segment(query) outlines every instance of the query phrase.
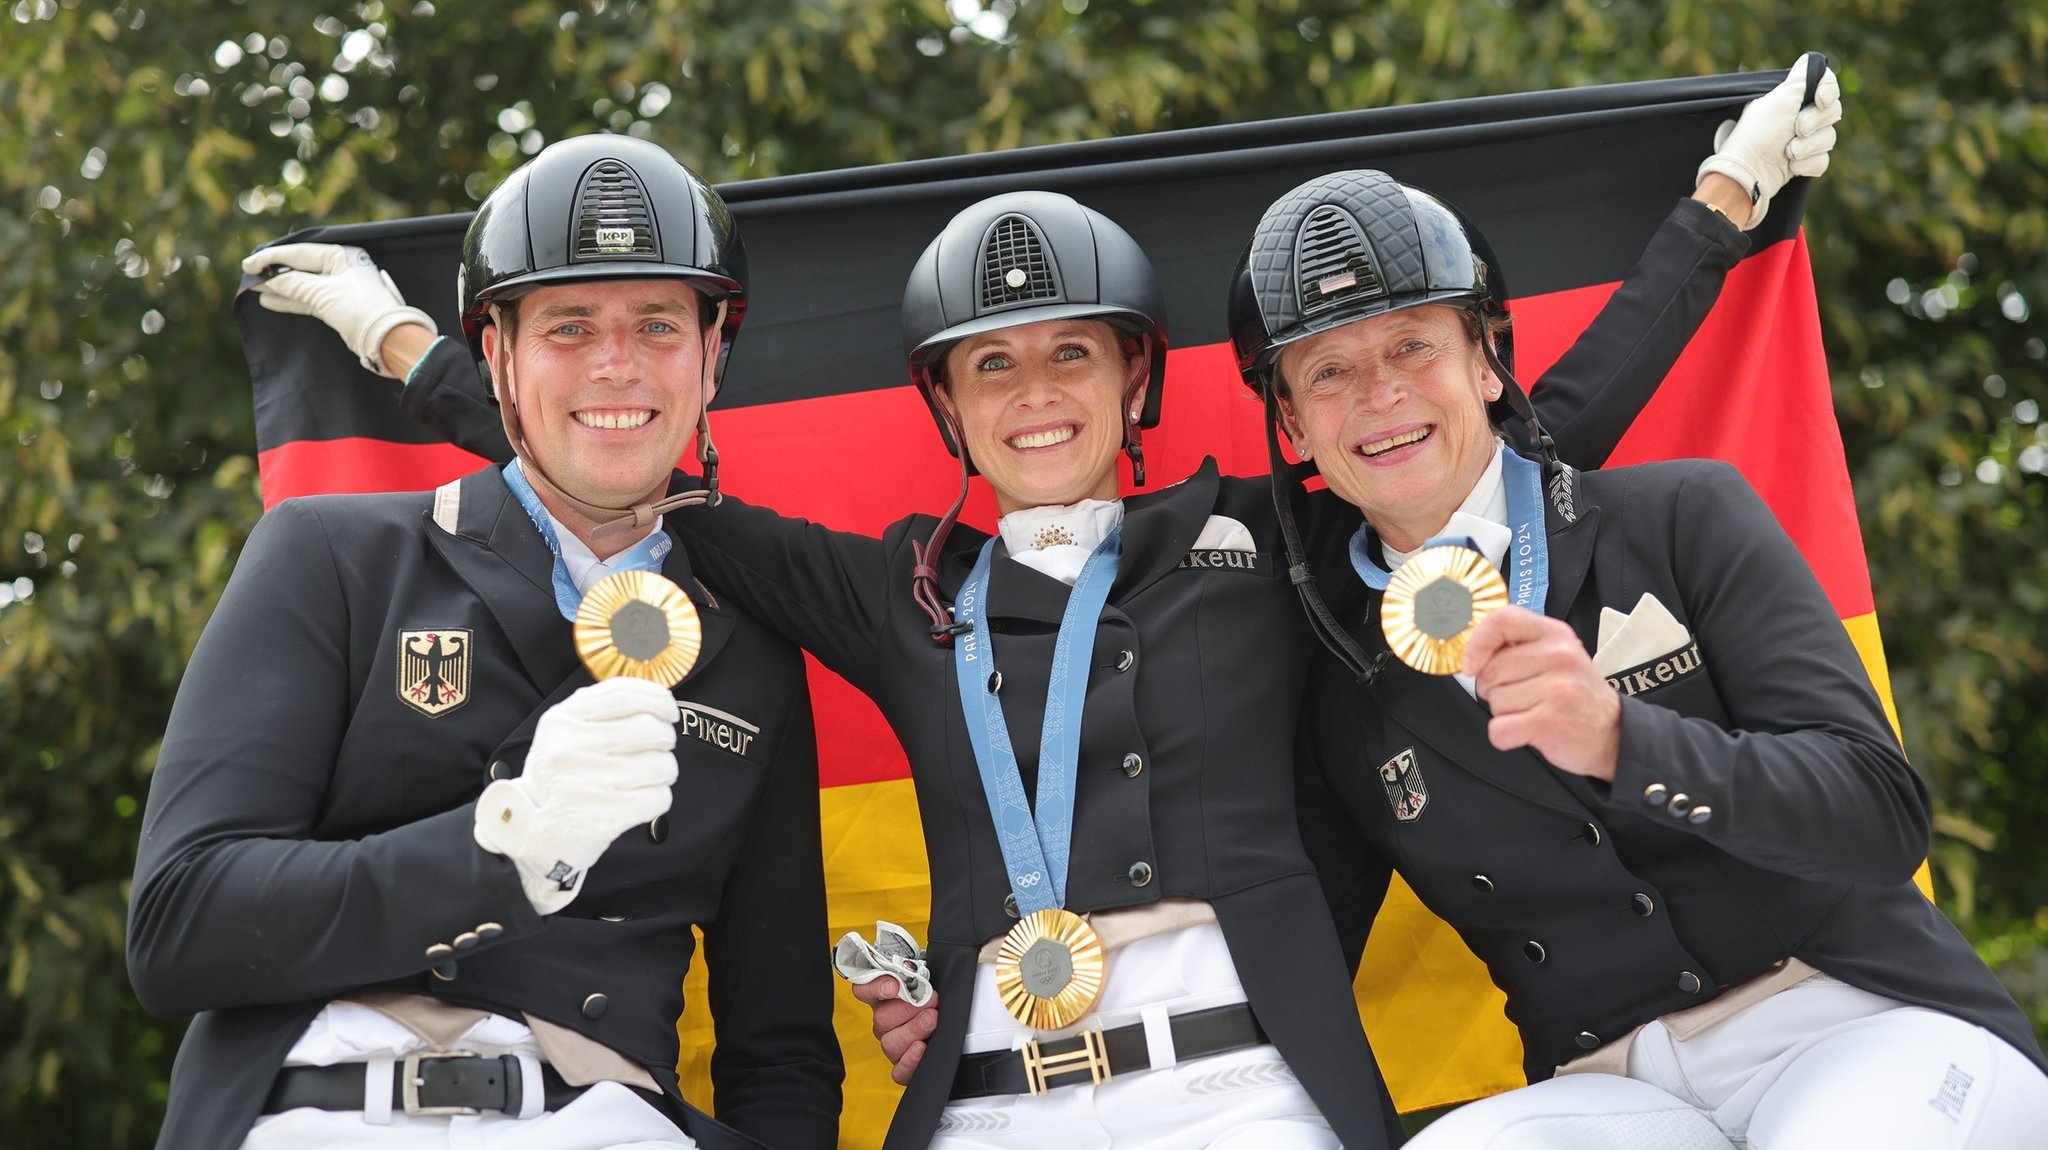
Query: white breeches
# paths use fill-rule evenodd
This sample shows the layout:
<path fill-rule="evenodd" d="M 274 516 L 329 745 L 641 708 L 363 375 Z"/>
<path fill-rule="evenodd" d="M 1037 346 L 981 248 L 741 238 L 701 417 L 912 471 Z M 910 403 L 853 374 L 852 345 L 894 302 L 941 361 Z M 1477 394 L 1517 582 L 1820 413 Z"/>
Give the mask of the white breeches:
<path fill-rule="evenodd" d="M 531 1099 L 532 1116 L 526 1118 L 490 1111 L 471 1116 L 417 1116 L 391 1111 L 392 1061 L 429 1045 L 396 1021 L 369 1007 L 346 1001 L 331 1003 L 312 1021 L 286 1057 L 287 1066 L 352 1064 L 377 1065 L 375 1087 L 365 1089 L 369 1110 L 339 1111 L 299 1108 L 259 1117 L 243 1144 L 243 1150 L 337 1150 L 354 1147 L 463 1150 L 694 1150 L 697 1144 L 636 1089 L 613 1082 L 600 1082 L 559 1111 L 546 1112 L 539 1096 Z M 489 1014 L 460 1036 L 459 1048 L 489 1056 L 509 1054 L 539 1059 L 533 1032 L 517 1020 Z"/>
<path fill-rule="evenodd" d="M 1098 1085 L 1083 1084 L 1056 1088 L 1039 1097 L 1012 1095 L 953 1102 L 944 1110 L 932 1150 L 1338 1150 L 1338 1140 L 1276 1050 L 1267 1045 L 1204 1058 L 1167 1069 L 1149 1070 Z"/>
<path fill-rule="evenodd" d="M 2048 1077 L 2017 1049 L 1977 1025 L 1932 1010 L 1901 1005 L 1822 976 L 1792 988 L 1681 1042 L 1655 1021 L 1640 1031 L 1629 1051 L 1628 1075 L 1570 1074 L 1463 1106 L 1428 1126 L 1409 1144 L 1412 1150 L 1724 1150 L 2037 1150 L 2048 1145 Z"/>

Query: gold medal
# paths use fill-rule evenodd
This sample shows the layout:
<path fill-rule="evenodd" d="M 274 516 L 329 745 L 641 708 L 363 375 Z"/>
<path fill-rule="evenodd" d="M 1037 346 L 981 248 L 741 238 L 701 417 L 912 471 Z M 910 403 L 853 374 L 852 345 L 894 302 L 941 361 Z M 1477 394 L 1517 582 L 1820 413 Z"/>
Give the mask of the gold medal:
<path fill-rule="evenodd" d="M 590 589 L 583 600 L 573 625 L 577 651 L 594 678 L 601 680 L 622 676 L 650 680 L 670 688 L 687 676 L 699 656 L 702 640 L 702 626 L 695 605 L 674 582 L 654 571 L 632 570 L 613 573 Z"/>
<path fill-rule="evenodd" d="M 1498 571 L 1478 551 L 1460 544 L 1442 544 L 1419 551 L 1394 572 L 1382 599 L 1382 629 L 1391 650 L 1407 665 L 1428 674 L 1445 675 L 1458 671 L 1473 629 L 1486 615 L 1507 602 L 1506 586 Z"/>
<path fill-rule="evenodd" d="M 1056 1030 L 1069 1026 L 1087 1014 L 1100 995 L 1105 975 L 1105 957 L 1101 940 L 1091 926 L 1078 915 L 1061 908 L 1043 908 L 1021 919 L 1001 941 L 996 966 L 996 986 L 1006 1009 L 1019 1022 L 1035 1030 Z"/>

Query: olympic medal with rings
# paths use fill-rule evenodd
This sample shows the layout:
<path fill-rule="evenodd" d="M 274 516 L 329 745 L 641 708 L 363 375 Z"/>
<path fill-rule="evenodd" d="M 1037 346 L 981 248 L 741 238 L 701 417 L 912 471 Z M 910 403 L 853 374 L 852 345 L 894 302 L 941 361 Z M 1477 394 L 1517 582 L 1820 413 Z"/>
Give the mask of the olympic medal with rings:
<path fill-rule="evenodd" d="M 1102 990 L 1106 970 L 1103 943 L 1084 918 L 1063 908 L 1048 907 L 1025 916 L 1006 934 L 999 947 L 995 973 L 997 990 L 1006 1010 L 1019 1022 L 1035 1030 L 1057 1030 L 1071 1025 L 1091 1011 Z"/>
<path fill-rule="evenodd" d="M 1064 907 L 1071 839 L 1081 722 L 1097 624 L 1115 576 L 1121 547 L 1121 524 L 1108 530 L 1075 579 L 1054 644 L 1041 737 L 1035 796 L 1025 789 L 999 697 L 1001 676 L 994 668 L 994 649 L 984 619 L 995 538 L 985 543 L 955 599 L 955 615 L 963 627 L 953 649 L 960 703 L 1020 920 L 999 944 L 996 985 L 1007 1012 L 1033 1030 L 1063 1029 L 1084 1017 L 1096 1004 L 1107 972 L 1101 939 L 1083 918 Z"/>
<path fill-rule="evenodd" d="M 1471 636 L 1480 620 L 1509 600 L 1503 577 L 1481 553 L 1462 543 L 1438 543 L 1416 553 L 1392 573 L 1381 603 L 1382 629 L 1392 652 L 1410 667 L 1428 674 L 1445 675 L 1458 671 Z"/>
<path fill-rule="evenodd" d="M 677 584 L 655 571 L 624 570 L 605 577 L 585 595 L 573 621 L 576 650 L 595 679 L 630 677 L 649 680 L 672 688 L 690 673 L 702 649 L 702 624 L 694 604 Z"/>

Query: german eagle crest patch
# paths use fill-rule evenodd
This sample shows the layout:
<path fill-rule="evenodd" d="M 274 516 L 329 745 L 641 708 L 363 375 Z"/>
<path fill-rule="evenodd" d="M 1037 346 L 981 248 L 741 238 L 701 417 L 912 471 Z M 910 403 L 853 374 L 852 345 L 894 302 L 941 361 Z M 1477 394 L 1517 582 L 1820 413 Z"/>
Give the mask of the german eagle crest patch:
<path fill-rule="evenodd" d="M 398 637 L 398 657 L 397 694 L 403 702 L 428 716 L 439 716 L 468 702 L 471 677 L 471 632 L 466 629 L 401 630 Z"/>
<path fill-rule="evenodd" d="M 1404 750 L 1380 766 L 1379 773 L 1395 817 L 1399 822 L 1412 822 L 1419 818 L 1428 802 L 1428 791 L 1411 747 Z"/>

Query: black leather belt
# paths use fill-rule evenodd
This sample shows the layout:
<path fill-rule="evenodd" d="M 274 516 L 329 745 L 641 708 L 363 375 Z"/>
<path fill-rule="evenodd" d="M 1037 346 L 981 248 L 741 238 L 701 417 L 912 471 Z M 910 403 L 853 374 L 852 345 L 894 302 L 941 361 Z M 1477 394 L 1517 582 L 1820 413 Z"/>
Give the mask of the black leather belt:
<path fill-rule="evenodd" d="M 960 1059 L 951 1095 L 953 1100 L 1026 1093 L 1041 1094 L 1054 1087 L 1109 1080 L 1116 1075 L 1151 1069 L 1151 1058 L 1142 1022 L 1106 1030 L 1087 1031 L 1071 1037 L 1044 1042 L 1032 1041 L 1022 1050 L 965 1054 Z M 1182 1062 L 1264 1044 L 1270 1041 L 1247 1003 L 1239 1003 L 1173 1015 L 1169 1021 L 1177 1061 Z"/>
<path fill-rule="evenodd" d="M 408 1055 L 392 1067 L 392 1111 L 418 1115 L 475 1114 L 484 1109 L 516 1114 L 523 1108 L 524 1082 L 519 1059 L 514 1055 L 480 1056 L 465 1051 L 421 1052 Z M 327 1066 L 281 1068 L 277 1075 L 261 1113 L 272 1114 L 303 1107 L 335 1111 L 363 1111 L 368 1065 L 359 1062 Z M 590 1088 L 568 1085 L 551 1066 L 541 1064 L 545 1109 L 558 1111 Z"/>

